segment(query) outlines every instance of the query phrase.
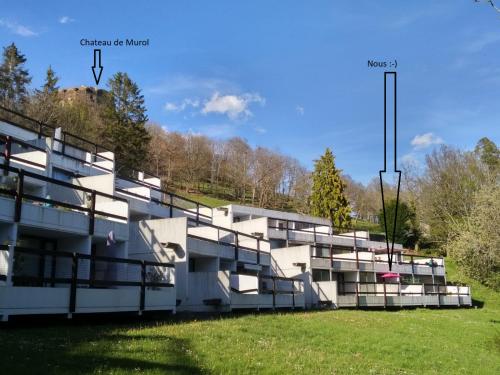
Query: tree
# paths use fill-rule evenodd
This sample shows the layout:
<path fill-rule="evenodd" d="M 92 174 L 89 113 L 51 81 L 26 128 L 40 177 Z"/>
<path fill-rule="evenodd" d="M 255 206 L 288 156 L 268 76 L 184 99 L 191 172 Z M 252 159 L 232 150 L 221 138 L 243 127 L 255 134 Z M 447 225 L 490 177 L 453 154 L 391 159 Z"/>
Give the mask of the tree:
<path fill-rule="evenodd" d="M 419 219 L 429 228 L 428 235 L 431 242 L 442 245 L 448 240 L 451 226 L 457 224 L 470 214 L 473 204 L 473 196 L 488 179 L 488 175 L 486 170 L 475 153 L 462 151 L 446 146 L 439 148 L 426 157 L 426 169 L 424 174 L 418 178 L 418 192 L 416 202 Z"/>
<path fill-rule="evenodd" d="M 48 67 L 46 74 L 45 82 L 41 89 L 35 90 L 35 93 L 31 100 L 28 112 L 31 116 L 42 122 L 49 123 L 57 123 L 59 118 L 61 106 L 61 101 L 58 92 L 58 88 L 57 84 L 59 79 L 56 75 L 51 66 Z"/>
<path fill-rule="evenodd" d="M 387 219 L 384 215 L 383 209 L 379 211 L 379 222 L 381 227 L 381 231 L 385 231 L 384 223 L 387 221 L 387 231 L 389 236 L 389 240 L 402 244 L 406 247 L 414 247 L 419 235 L 418 228 L 416 221 L 416 217 L 415 210 L 405 202 L 399 202 L 397 212 L 396 227 L 394 232 L 394 220 L 396 212 L 397 199 L 390 199 L 385 206 L 387 214 Z M 393 236 L 393 231 L 394 233 L 394 239 Z"/>
<path fill-rule="evenodd" d="M 118 169 L 139 169 L 147 159 L 148 147 L 150 140 L 150 136 L 145 127 L 147 120 L 146 109 L 144 103 L 144 98 L 139 89 L 136 83 L 132 81 L 126 73 L 118 72 L 108 81 L 109 93 L 109 99 L 106 106 L 105 115 L 106 128 L 104 134 L 107 145 L 114 151 L 117 162 Z"/>
<path fill-rule="evenodd" d="M 313 182 L 311 200 L 311 210 L 313 215 L 329 218 L 333 227 L 349 227 L 351 223 L 350 211 L 351 212 L 349 203 L 344 192 L 345 188 L 345 184 L 341 177 L 341 171 L 336 168 L 334 156 L 328 147 L 325 153 L 320 159 L 315 162 L 315 169 L 312 176 Z"/>
<path fill-rule="evenodd" d="M 14 43 L 4 48 L 3 55 L 3 61 L 0 67 L 0 100 L 3 106 L 17 110 L 23 110 L 28 98 L 28 86 L 31 81 L 28 71 L 24 66 L 26 59 L 24 55 L 20 53 Z"/>
<path fill-rule="evenodd" d="M 494 142 L 486 137 L 482 137 L 478 142 L 476 146 L 475 151 L 478 155 L 481 161 L 488 169 L 491 174 L 495 174 L 499 171 L 500 163 L 500 151 Z"/>
<path fill-rule="evenodd" d="M 446 250 L 452 257 L 456 259 L 459 267 L 465 274 L 483 283 L 496 289 L 500 289 L 500 232 L 497 225 L 500 221 L 500 190 L 498 187 L 498 183 L 494 181 L 485 185 L 475 194 L 473 202 L 474 204 L 470 215 L 461 222 L 452 226 L 452 239 L 446 244 Z"/>

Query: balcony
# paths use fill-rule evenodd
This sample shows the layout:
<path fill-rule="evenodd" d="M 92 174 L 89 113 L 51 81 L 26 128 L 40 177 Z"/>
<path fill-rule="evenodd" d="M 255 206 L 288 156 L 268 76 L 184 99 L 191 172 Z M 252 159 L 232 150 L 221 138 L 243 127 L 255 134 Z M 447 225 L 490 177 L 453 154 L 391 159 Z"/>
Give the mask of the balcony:
<path fill-rule="evenodd" d="M 129 201 L 131 214 L 136 215 L 150 215 L 158 217 L 170 218 L 179 217 L 187 217 L 194 220 L 208 223 L 212 223 L 212 208 L 200 203 L 180 196 L 163 190 L 159 186 L 159 178 L 146 175 L 140 171 L 137 177 L 141 179 L 135 179 L 123 176 L 117 176 L 116 182 L 115 192 Z"/>
<path fill-rule="evenodd" d="M 469 286 L 458 286 L 434 284 L 410 284 L 388 283 L 346 282 L 338 285 L 339 290 L 337 298 L 337 305 L 340 307 L 392 307 L 415 306 L 471 306 L 472 303 Z"/>
<path fill-rule="evenodd" d="M 20 169 L 0 165 L 0 170 L 4 174 L 0 188 L 0 202 L 2 215 L 22 225 L 79 234 L 93 234 L 107 236 L 110 230 L 115 231 L 119 239 L 126 239 L 128 218 L 128 205 L 126 200 L 115 196 L 44 176 Z"/>
<path fill-rule="evenodd" d="M 163 310 L 175 311 L 176 299 L 174 283 L 174 265 L 167 263 L 149 262 L 129 259 L 94 256 L 85 254 L 22 248 L 16 247 L 14 251 L 14 271 L 11 277 L 11 285 L 0 286 L 0 310 L 5 315 L 94 313 L 105 312 Z M 4 273 L 3 279 L 9 279 Z"/>
<path fill-rule="evenodd" d="M 271 276 L 253 276 L 232 274 L 231 277 L 231 309 L 271 309 L 288 308 L 292 309 L 299 308 L 305 308 L 305 302 L 303 285 L 303 281 L 299 279 Z"/>
<path fill-rule="evenodd" d="M 311 267 L 315 268 L 330 269 L 330 261 L 335 272 L 346 272 L 355 271 L 385 273 L 389 272 L 388 258 L 386 254 L 378 254 L 371 251 L 362 250 L 355 250 L 350 252 L 338 253 L 332 253 L 336 250 L 329 247 L 311 246 Z M 445 276 L 444 261 L 443 257 L 431 257 L 412 255 L 396 254 L 392 264 L 392 272 L 403 274 Z"/>
<path fill-rule="evenodd" d="M 188 248 L 190 252 L 201 255 L 215 257 L 219 257 L 234 260 L 240 263 L 259 266 L 270 266 L 270 245 L 269 241 L 261 238 L 225 228 L 206 223 L 201 223 L 188 218 Z"/>
<path fill-rule="evenodd" d="M 114 154 L 93 143 L 76 136 L 63 132 L 61 134 L 57 133 L 53 140 L 51 161 L 53 165 L 64 170 L 72 170 L 82 175 L 89 176 L 110 173 L 114 172 Z M 70 138 L 78 140 L 74 143 L 68 141 Z M 90 147 L 93 151 L 88 151 Z"/>
<path fill-rule="evenodd" d="M 0 155 L 4 160 L 4 165 L 20 168 L 44 175 L 47 175 L 47 164 L 46 139 L 34 139 L 30 141 L 24 141 L 10 136 L 0 135 Z"/>

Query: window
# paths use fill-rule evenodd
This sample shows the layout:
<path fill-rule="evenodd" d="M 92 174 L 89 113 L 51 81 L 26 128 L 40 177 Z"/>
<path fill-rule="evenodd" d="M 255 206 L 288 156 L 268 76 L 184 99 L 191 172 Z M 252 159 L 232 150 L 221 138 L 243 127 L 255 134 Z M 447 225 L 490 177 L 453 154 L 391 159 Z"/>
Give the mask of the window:
<path fill-rule="evenodd" d="M 314 269 L 312 271 L 312 278 L 313 282 L 328 281 L 330 281 L 330 270 Z"/>

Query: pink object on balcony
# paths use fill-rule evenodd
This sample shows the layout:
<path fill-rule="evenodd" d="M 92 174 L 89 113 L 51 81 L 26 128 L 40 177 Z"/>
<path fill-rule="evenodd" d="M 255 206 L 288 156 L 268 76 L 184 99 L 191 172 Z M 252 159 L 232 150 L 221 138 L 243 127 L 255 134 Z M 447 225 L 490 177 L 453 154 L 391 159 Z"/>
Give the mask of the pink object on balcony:
<path fill-rule="evenodd" d="M 395 273 L 388 272 L 390 273 L 386 273 L 381 276 L 383 278 L 399 278 L 400 276 L 399 274 Z"/>

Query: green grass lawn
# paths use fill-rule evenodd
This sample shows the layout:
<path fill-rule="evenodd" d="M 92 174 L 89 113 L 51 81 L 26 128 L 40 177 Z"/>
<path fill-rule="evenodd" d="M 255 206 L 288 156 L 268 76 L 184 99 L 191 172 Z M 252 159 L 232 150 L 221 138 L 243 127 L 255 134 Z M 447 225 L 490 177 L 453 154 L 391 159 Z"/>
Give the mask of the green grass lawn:
<path fill-rule="evenodd" d="M 0 330 L 0 363 L 2 374 L 28 373 L 33 374 L 76 374 L 97 373 L 110 374 L 133 373 L 163 374 L 178 373 L 259 373 L 290 374 L 294 373 L 335 374 L 500 374 L 500 303 L 499 294 L 473 283 L 472 290 L 474 299 L 483 306 L 477 309 L 426 309 L 391 311 L 363 311 L 353 310 L 255 314 L 216 317 L 211 319 L 176 319 L 118 322 L 111 324 L 51 324 L 47 327 L 37 326 L 28 328 L 8 327 Z M 456 279 L 455 267 L 448 261 L 448 274 Z"/>
<path fill-rule="evenodd" d="M 213 208 L 228 205 L 234 203 L 236 202 L 234 202 L 203 194 L 189 194 L 185 192 L 178 192 L 177 194 L 179 195 L 198 202 Z"/>

